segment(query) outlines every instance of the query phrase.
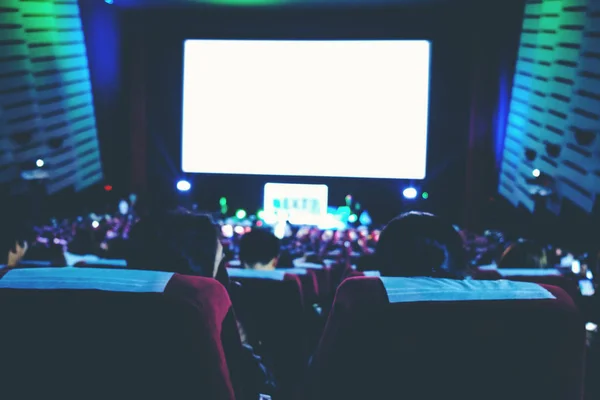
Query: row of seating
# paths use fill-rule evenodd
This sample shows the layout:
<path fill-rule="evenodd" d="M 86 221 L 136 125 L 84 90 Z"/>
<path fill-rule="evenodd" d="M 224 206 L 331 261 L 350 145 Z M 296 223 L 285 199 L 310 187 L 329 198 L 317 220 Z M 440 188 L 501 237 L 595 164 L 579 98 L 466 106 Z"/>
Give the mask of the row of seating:
<path fill-rule="evenodd" d="M 273 361 L 283 385 L 300 392 L 300 385 L 307 384 L 306 399 L 345 399 L 390 398 L 425 399 L 457 397 L 472 399 L 578 399 L 582 397 L 585 324 L 575 304 L 563 289 L 553 286 L 502 280 L 460 281 L 426 278 L 349 277 L 341 284 L 307 376 L 305 367 L 309 353 L 305 320 L 307 313 L 302 278 L 310 271 L 329 269 L 316 267 L 270 272 L 228 269 L 232 279 L 241 281 L 243 302 L 233 301 L 248 309 L 235 310 L 242 315 L 249 313 L 265 341 L 266 352 L 278 355 Z M 58 268 L 6 269 L 0 273 L 0 313 L 5 324 L 5 350 L 0 361 L 3 393 L 18 393 L 20 397 L 46 396 L 83 397 L 90 395 L 181 398 L 240 399 L 244 391 L 236 349 L 241 347 L 229 296 L 220 284 L 210 279 L 161 272 L 68 267 Z"/>

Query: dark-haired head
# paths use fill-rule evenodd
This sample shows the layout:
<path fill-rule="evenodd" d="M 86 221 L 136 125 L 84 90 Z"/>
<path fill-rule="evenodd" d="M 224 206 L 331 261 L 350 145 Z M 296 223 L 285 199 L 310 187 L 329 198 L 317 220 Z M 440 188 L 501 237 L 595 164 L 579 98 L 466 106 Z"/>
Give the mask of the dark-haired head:
<path fill-rule="evenodd" d="M 255 229 L 242 236 L 239 246 L 239 252 L 240 260 L 246 268 L 257 269 L 275 269 L 279 257 L 281 244 L 279 239 L 269 231 L 260 229 Z"/>
<path fill-rule="evenodd" d="M 429 277 L 440 277 L 462 279 L 469 273 L 462 239 L 451 224 L 432 214 L 419 212 L 409 212 L 395 218 L 382 230 L 376 250 L 376 261 L 382 276 Z"/>
<path fill-rule="evenodd" d="M 131 229 L 127 261 L 130 268 L 159 270 L 210 277 L 216 277 L 222 260 L 223 251 L 219 239 L 218 229 L 209 216 L 200 214 L 196 214 L 180 209 L 175 211 L 145 216 Z"/>

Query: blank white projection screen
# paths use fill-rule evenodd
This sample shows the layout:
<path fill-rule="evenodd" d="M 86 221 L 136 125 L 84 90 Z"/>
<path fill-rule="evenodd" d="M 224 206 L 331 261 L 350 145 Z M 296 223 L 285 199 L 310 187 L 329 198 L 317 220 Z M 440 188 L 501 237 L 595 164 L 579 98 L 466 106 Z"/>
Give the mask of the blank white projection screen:
<path fill-rule="evenodd" d="M 426 41 L 400 41 L 396 40 L 360 41 L 187 40 L 185 44 L 182 137 L 182 170 L 187 173 L 200 173 L 413 179 L 425 179 L 426 167 L 430 56 L 430 43 Z"/>

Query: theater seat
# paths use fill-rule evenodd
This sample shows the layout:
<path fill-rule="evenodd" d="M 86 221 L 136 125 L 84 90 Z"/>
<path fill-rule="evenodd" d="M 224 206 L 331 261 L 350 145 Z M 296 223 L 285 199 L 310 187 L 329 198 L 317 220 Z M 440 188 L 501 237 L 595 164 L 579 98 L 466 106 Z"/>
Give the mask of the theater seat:
<path fill-rule="evenodd" d="M 297 276 L 300 280 L 304 301 L 305 321 L 306 327 L 308 352 L 311 353 L 315 350 L 324 328 L 325 322 L 333 300 L 323 302 L 319 297 L 318 282 L 314 269 L 294 268 L 284 268 L 276 270 L 278 271 Z"/>
<path fill-rule="evenodd" d="M 553 268 L 549 269 L 516 269 L 509 268 L 505 269 L 496 269 L 497 273 L 504 279 L 515 281 L 530 282 L 554 286 L 559 287 L 569 294 L 576 304 L 580 304 L 581 296 L 579 290 L 577 281 L 576 281 L 565 276 L 559 271 Z"/>
<path fill-rule="evenodd" d="M 234 389 L 241 393 L 241 385 L 232 384 L 232 375 L 240 376 L 234 364 L 230 374 L 225 353 L 235 354 L 231 347 L 232 341 L 223 338 L 236 334 L 235 320 L 231 320 L 231 303 L 224 287 L 215 280 L 154 271 L 63 268 L 10 269 L 1 271 L 0 286 L 0 314 L 2 347 L 0 361 L 0 397 L 5 398 L 54 398 L 58 399 L 111 398 L 236 399 Z"/>
<path fill-rule="evenodd" d="M 318 290 L 319 302 L 331 302 L 333 295 L 331 284 L 332 286 L 331 273 L 331 268 L 328 267 L 321 263 L 304 262 L 300 260 L 294 260 L 294 268 L 301 268 L 313 271 L 317 278 Z"/>
<path fill-rule="evenodd" d="M 276 270 L 278 271 L 297 276 L 300 281 L 303 297 L 305 307 L 311 307 L 315 304 L 319 304 L 319 289 L 317 276 L 314 270 L 310 269 L 298 268 L 282 268 Z"/>
<path fill-rule="evenodd" d="M 352 269 L 347 271 L 347 272 L 343 277 L 342 281 L 349 278 L 354 277 L 377 277 L 382 276 L 380 272 L 375 270 L 365 271 L 359 271 Z"/>
<path fill-rule="evenodd" d="M 444 279 L 355 277 L 343 282 L 337 292 L 333 309 L 311 367 L 310 376 L 311 399 L 478 399 L 528 399 L 576 400 L 582 398 L 583 366 L 585 339 L 584 323 L 570 297 L 560 288 L 529 283 L 505 281 L 456 281 Z"/>
<path fill-rule="evenodd" d="M 267 271 L 246 269 L 228 268 L 228 273 L 231 280 L 239 282 L 240 286 L 233 286 L 231 293 L 236 314 L 246 328 L 250 343 L 272 368 L 279 385 L 281 395 L 288 398 L 299 391 L 304 379 L 308 357 L 307 342 L 308 331 L 306 313 L 303 302 L 300 281 L 298 275 L 287 273 L 280 270 Z M 295 272 L 300 274 L 302 269 Z"/>

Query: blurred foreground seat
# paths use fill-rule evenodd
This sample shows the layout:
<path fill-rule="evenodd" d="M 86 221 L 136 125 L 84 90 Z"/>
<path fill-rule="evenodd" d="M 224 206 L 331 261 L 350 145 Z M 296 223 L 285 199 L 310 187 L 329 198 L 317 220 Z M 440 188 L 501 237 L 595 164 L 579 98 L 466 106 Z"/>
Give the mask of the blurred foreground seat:
<path fill-rule="evenodd" d="M 5 398 L 55 398 L 60 399 L 109 398 L 236 399 L 233 380 L 225 357 L 235 339 L 228 343 L 237 333 L 230 300 L 224 287 L 215 280 L 156 271 L 94 269 L 65 267 L 60 268 L 10 269 L 1 271 L 0 286 L 0 310 L 2 349 L 0 360 L 0 397 Z"/>
<path fill-rule="evenodd" d="M 338 289 L 333 309 L 310 370 L 311 399 L 454 399 L 516 399 L 573 400 L 582 398 L 585 333 L 584 323 L 570 297 L 560 288 L 521 282 L 502 281 L 461 281 L 427 278 L 396 278 L 356 277 L 345 280 Z"/>

